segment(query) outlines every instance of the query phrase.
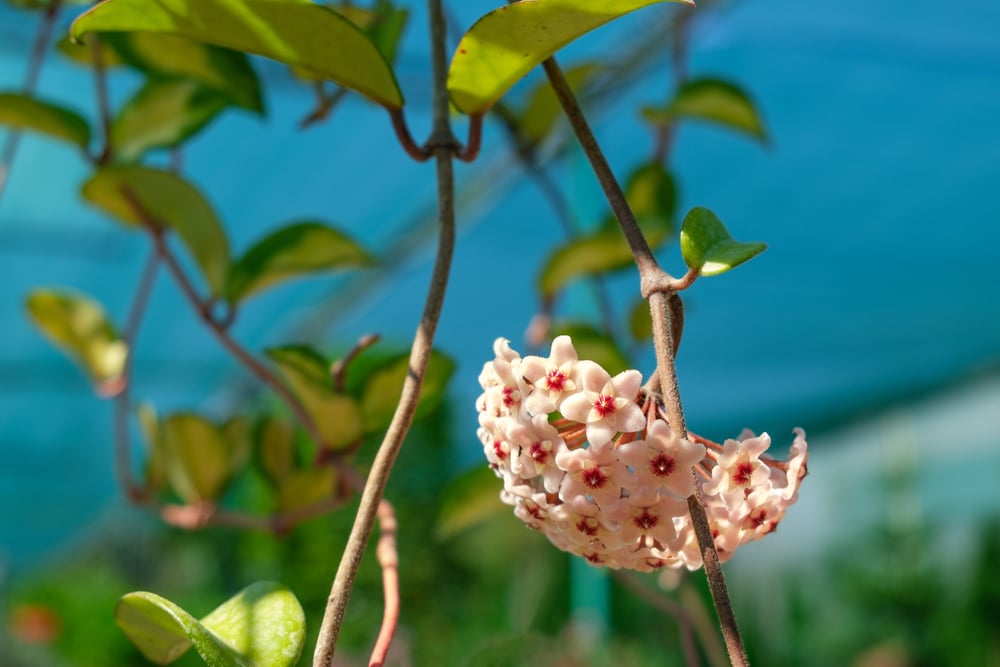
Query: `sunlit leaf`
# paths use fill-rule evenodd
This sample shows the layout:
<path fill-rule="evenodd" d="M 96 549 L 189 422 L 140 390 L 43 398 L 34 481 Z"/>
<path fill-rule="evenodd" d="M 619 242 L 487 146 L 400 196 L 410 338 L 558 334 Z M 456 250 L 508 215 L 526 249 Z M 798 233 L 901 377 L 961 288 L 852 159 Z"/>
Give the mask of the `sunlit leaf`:
<path fill-rule="evenodd" d="M 122 107 L 112 126 L 112 143 L 116 157 L 124 161 L 135 160 L 148 150 L 175 147 L 194 135 L 211 121 L 229 102 L 226 98 L 192 80 L 176 79 L 151 79 Z"/>
<path fill-rule="evenodd" d="M 76 293 L 43 289 L 32 291 L 26 302 L 28 312 L 34 323 L 46 337 L 66 352 L 85 370 L 100 393 L 111 394 L 116 393 L 125 365 L 128 352 L 127 347 L 110 323 L 100 304 L 86 296 Z"/>
<path fill-rule="evenodd" d="M 301 222 L 277 230 L 255 244 L 231 269 L 226 292 L 229 299 L 234 303 L 283 280 L 308 274 L 363 266 L 371 263 L 372 259 L 361 246 L 337 229 L 315 222 Z"/>
<path fill-rule="evenodd" d="M 176 232 L 193 256 L 214 295 L 222 295 L 229 267 L 229 248 L 225 232 L 210 205 L 196 188 L 173 173 L 140 166 L 111 166 L 100 169 L 83 187 L 82 192 L 86 200 L 123 222 L 140 226 L 146 223 L 136 203 L 159 224 Z"/>
<path fill-rule="evenodd" d="M 680 243 L 684 261 L 690 268 L 699 270 L 702 275 L 709 276 L 723 273 L 755 256 L 766 249 L 766 244 L 757 242 L 745 243 L 733 240 L 724 226 L 711 210 L 701 207 L 695 207 L 686 216 L 683 222 L 680 238 Z"/>
<path fill-rule="evenodd" d="M 525 0 L 501 7 L 480 18 L 463 37 L 458 46 L 449 70 L 448 87 L 452 102 L 459 111 L 471 115 L 483 113 L 499 99 L 505 92 L 532 69 L 565 45 L 584 34 L 618 17 L 663 0 Z"/>
<path fill-rule="evenodd" d="M 260 83 L 245 54 L 239 52 L 202 43 L 180 36 L 155 32 L 135 32 L 131 33 L 107 33 L 102 36 L 102 40 L 111 46 L 120 60 L 154 78 L 181 78 L 195 81 L 220 94 L 236 105 L 255 112 L 263 112 L 263 105 Z"/>
<path fill-rule="evenodd" d="M 90 68 L 94 62 L 94 49 L 93 42 L 99 38 L 95 35 L 89 35 L 80 42 L 73 41 L 69 35 L 65 35 L 56 42 L 56 49 L 73 62 Z M 106 69 L 120 66 L 125 63 L 116 50 L 110 46 L 102 39 L 100 44 L 101 66 Z"/>
<path fill-rule="evenodd" d="M 544 299 L 550 299 L 566 285 L 579 277 L 614 271 L 635 265 L 633 255 L 617 222 L 612 219 L 589 235 L 569 241 L 556 250 L 546 261 L 539 279 L 539 286 Z M 672 178 L 659 164 L 651 163 L 640 167 L 633 172 L 626 185 L 626 197 L 639 225 L 652 249 L 659 248 L 673 233 L 673 216 L 676 194 Z"/>
<path fill-rule="evenodd" d="M 436 532 L 439 538 L 449 538 L 490 517 L 500 514 L 508 514 L 511 509 L 500 501 L 499 494 L 503 486 L 493 470 L 484 464 L 476 467 L 454 479 L 442 490 L 442 504 L 438 520 Z"/>
<path fill-rule="evenodd" d="M 288 346 L 266 350 L 266 354 L 278 367 L 287 382 L 315 423 L 325 446 L 333 450 L 345 448 L 355 444 L 362 434 L 362 414 L 357 402 L 351 396 L 334 390 L 329 374 L 329 363 L 314 351 L 304 346 Z"/>
<path fill-rule="evenodd" d="M 589 324 L 577 322 L 556 322 L 552 329 L 553 335 L 567 335 L 571 337 L 580 359 L 590 359 L 601 365 L 612 375 L 616 374 L 631 367 L 629 360 L 612 337 Z"/>
<path fill-rule="evenodd" d="M 649 107 L 642 110 L 646 119 L 656 124 L 669 124 L 681 119 L 701 120 L 718 124 L 749 135 L 763 142 L 767 141 L 767 134 L 759 113 L 751 99 L 742 89 L 727 81 L 709 78 L 690 80 L 678 89 L 672 101 L 664 107 Z"/>
<path fill-rule="evenodd" d="M 183 655 L 192 644 L 209 667 L 290 667 L 296 663 L 304 645 L 305 633 L 304 613 L 296 598 L 286 587 L 270 582 L 259 582 L 249 586 L 208 615 L 200 622 L 178 605 L 156 594 L 145 592 L 129 593 L 121 598 L 115 608 L 115 622 L 146 658 L 158 664 L 167 665 Z"/>
<path fill-rule="evenodd" d="M 361 406 L 366 434 L 386 428 L 391 420 L 399 400 L 405 379 L 409 372 L 409 356 L 401 356 L 370 372 L 365 379 L 362 391 Z M 431 354 L 425 375 L 416 414 L 416 418 L 426 415 L 436 407 L 444 397 L 448 381 L 455 370 L 455 363 L 446 355 L 435 350 Z"/>
<path fill-rule="evenodd" d="M 293 471 L 281 481 L 278 490 L 278 509 L 283 512 L 288 512 L 304 508 L 330 499 L 335 490 L 336 476 L 335 468 L 329 466 L 310 468 Z"/>
<path fill-rule="evenodd" d="M 294 439 L 294 429 L 290 423 L 281 419 L 269 417 L 262 422 L 259 428 L 257 437 L 258 445 L 258 455 L 261 467 L 274 484 L 279 484 L 293 471 L 295 446 Z"/>
<path fill-rule="evenodd" d="M 154 3 L 144 0 L 107 0 L 84 13 L 73 23 L 72 34 L 76 39 L 89 32 L 143 31 L 171 34 L 218 46 L 266 56 L 330 79 L 360 93 L 389 108 L 401 108 L 403 98 L 390 66 L 373 41 L 358 27 L 329 8 L 304 0 L 158 0 Z"/>
<path fill-rule="evenodd" d="M 198 415 L 187 413 L 178 413 L 168 417 L 160 423 L 160 429 L 165 472 L 172 489 L 186 502 L 195 503 L 217 500 L 221 495 L 234 470 L 234 451 L 221 429 Z"/>
<path fill-rule="evenodd" d="M 523 109 L 518 115 L 518 126 L 522 138 L 530 144 L 537 144 L 545 138 L 563 115 L 562 109 L 548 80 L 543 78 L 535 87 L 529 95 Z M 578 93 L 600 69 L 599 63 L 583 63 L 565 70 L 565 76 L 571 88 Z"/>
<path fill-rule="evenodd" d="M 20 93 L 8 92 L 0 94 L 0 125 L 17 130 L 39 133 L 57 139 L 73 143 L 85 151 L 90 141 L 90 129 L 86 120 L 74 111 L 56 104 L 42 101 L 34 97 Z"/>
<path fill-rule="evenodd" d="M 363 30 L 369 35 L 389 62 L 394 61 L 398 43 L 408 20 L 409 12 L 406 8 L 399 8 L 390 2 L 381 3 L 374 9 L 353 5 L 343 4 L 333 5 L 333 9 Z"/>

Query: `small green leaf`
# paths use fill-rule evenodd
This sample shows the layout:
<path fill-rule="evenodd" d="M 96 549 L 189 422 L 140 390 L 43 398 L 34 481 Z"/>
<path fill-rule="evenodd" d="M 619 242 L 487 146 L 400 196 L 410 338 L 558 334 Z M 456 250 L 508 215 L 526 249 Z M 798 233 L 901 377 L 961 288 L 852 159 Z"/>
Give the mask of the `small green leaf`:
<path fill-rule="evenodd" d="M 572 339 L 580 359 L 590 359 L 601 365 L 612 375 L 632 367 L 630 361 L 611 336 L 586 323 L 576 322 L 558 322 L 553 325 L 553 335 L 569 335 Z"/>
<path fill-rule="evenodd" d="M 562 116 L 562 109 L 548 80 L 543 78 L 536 86 L 529 95 L 523 110 L 518 115 L 518 124 L 521 137 L 530 145 L 538 144 L 546 137 Z M 583 63 L 565 70 L 565 76 L 573 92 L 579 92 L 600 69 L 601 65 L 597 63 Z"/>
<path fill-rule="evenodd" d="M 259 80 L 244 53 L 200 43 L 184 37 L 153 32 L 135 32 L 126 34 L 109 33 L 102 36 L 102 40 L 111 46 L 119 59 L 153 78 L 184 79 L 197 82 L 221 95 L 237 106 L 259 113 L 263 111 L 263 103 Z"/>
<path fill-rule="evenodd" d="M 709 208 L 695 207 L 686 215 L 682 225 L 680 240 L 681 249 L 684 260 L 688 267 L 699 270 L 701 275 L 708 276 L 721 274 L 761 253 L 767 246 L 763 243 L 744 243 L 733 240 L 722 223 Z"/>
<path fill-rule="evenodd" d="M 480 18 L 461 39 L 451 64 L 448 79 L 448 89 L 453 103 L 459 111 L 471 115 L 484 113 L 512 86 L 532 69 L 564 46 L 586 33 L 625 14 L 663 0 L 550 0 L 540 1 L 526 0 L 501 7 Z"/>
<path fill-rule="evenodd" d="M 334 390 L 329 375 L 330 364 L 320 355 L 306 346 L 287 346 L 266 350 L 265 354 L 274 362 L 315 423 L 326 448 L 335 450 L 353 446 L 362 435 L 362 416 L 358 404 L 352 397 Z"/>
<path fill-rule="evenodd" d="M 292 471 L 295 463 L 294 458 L 295 448 L 293 427 L 289 422 L 273 417 L 267 417 L 260 425 L 257 436 L 259 464 L 273 484 L 279 485 L 287 478 Z"/>
<path fill-rule="evenodd" d="M 0 93 L 0 124 L 17 130 L 35 132 L 75 144 L 85 151 L 90 141 L 90 129 L 86 120 L 75 112 L 62 106 L 45 102 L 24 93 Z"/>
<path fill-rule="evenodd" d="M 611 218 L 601 228 L 587 236 L 572 240 L 557 249 L 546 261 L 539 279 L 539 285 L 543 298 L 548 300 L 569 283 L 582 276 L 614 271 L 634 265 L 634 258 L 617 222 Z M 653 249 L 660 248 L 673 232 L 672 220 L 676 196 L 673 180 L 660 164 L 651 163 L 641 166 L 631 174 L 626 185 L 626 197 L 639 225 Z"/>
<path fill-rule="evenodd" d="M 635 340 L 641 342 L 652 338 L 652 323 L 649 302 L 643 299 L 639 299 L 630 310 L 628 319 L 629 325 L 629 332 Z"/>
<path fill-rule="evenodd" d="M 409 372 L 409 356 L 398 356 L 384 365 L 370 372 L 365 379 L 361 399 L 361 409 L 366 433 L 376 432 L 387 427 L 391 420 L 398 404 L 405 379 Z M 418 419 L 432 411 L 443 399 L 449 380 L 455 369 L 455 363 L 446 355 L 435 350 L 431 354 L 425 375 L 416 413 Z"/>
<path fill-rule="evenodd" d="M 112 142 L 116 157 L 124 161 L 133 161 L 149 150 L 160 148 L 173 148 L 194 135 L 205 126 L 229 104 L 226 98 L 194 81 L 181 79 L 150 79 L 122 108 L 112 126 Z"/>
<path fill-rule="evenodd" d="M 330 9 L 304 0 L 158 0 L 154 3 L 144 0 L 107 0 L 84 13 L 73 24 L 71 33 L 76 39 L 89 32 L 141 31 L 171 34 L 222 47 L 262 55 L 330 79 L 362 94 L 387 108 L 401 108 L 403 98 L 390 65 L 370 38 L 354 24 Z"/>
<path fill-rule="evenodd" d="M 296 663 L 303 647 L 305 636 L 305 620 L 301 605 L 287 588 L 271 582 L 258 582 L 246 588 L 207 616 L 200 622 L 178 605 L 156 594 L 145 592 L 129 593 L 121 598 L 115 608 L 115 622 L 146 658 L 158 664 L 165 665 L 179 658 L 192 644 L 209 667 L 290 667 Z"/>
<path fill-rule="evenodd" d="M 334 493 L 337 476 L 334 468 L 329 466 L 304 469 L 292 471 L 281 483 L 278 490 L 278 507 L 281 512 L 290 512 L 308 507 L 330 499 Z"/>
<path fill-rule="evenodd" d="M 364 266 L 374 261 L 362 247 L 337 229 L 315 222 L 301 222 L 277 230 L 255 244 L 230 270 L 226 293 L 230 301 L 236 303 L 255 293 L 283 280 L 312 273 Z"/>
<path fill-rule="evenodd" d="M 195 503 L 216 501 L 220 498 L 240 457 L 220 428 L 197 415 L 188 413 L 177 413 L 163 420 L 160 425 L 165 472 L 172 489 L 186 502 Z"/>
<path fill-rule="evenodd" d="M 108 320 L 106 314 L 99 303 L 82 294 L 44 289 L 32 291 L 26 302 L 28 312 L 34 323 L 47 338 L 70 355 L 85 371 L 94 383 L 99 393 L 109 395 L 117 393 L 129 350 Z"/>
<path fill-rule="evenodd" d="M 673 99 L 667 106 L 659 108 L 647 107 L 642 112 L 646 119 L 657 125 L 670 124 L 682 119 L 700 120 L 715 123 L 749 135 L 765 143 L 767 142 L 767 135 L 760 115 L 751 99 L 742 89 L 727 81 L 709 78 L 690 80 L 678 89 Z"/>
<path fill-rule="evenodd" d="M 64 35 L 56 44 L 56 50 L 76 64 L 92 68 L 94 61 L 94 49 L 93 42 L 98 39 L 96 35 L 89 35 L 80 42 L 74 42 L 69 35 Z M 101 62 L 101 68 L 108 69 L 118 67 L 124 64 L 124 60 L 102 39 L 100 44 Z"/>
<path fill-rule="evenodd" d="M 436 533 L 439 538 L 447 539 L 492 516 L 509 513 L 511 509 L 500 501 L 499 494 L 504 485 L 491 468 L 483 465 L 467 471 L 450 482 L 442 492 L 442 504 L 437 524 Z"/>
<path fill-rule="evenodd" d="M 135 413 L 146 449 L 146 487 L 155 493 L 165 490 L 168 485 L 164 447 L 161 432 L 159 419 L 153 406 L 148 403 L 142 403 L 136 407 Z"/>
<path fill-rule="evenodd" d="M 221 295 L 225 285 L 229 264 L 229 248 L 225 232 L 210 205 L 196 188 L 173 173 L 141 166 L 122 166 L 103 167 L 82 187 L 82 194 L 85 199 L 123 222 L 141 226 L 146 222 L 131 200 L 132 196 L 156 222 L 176 232 L 193 256 L 214 296 Z"/>

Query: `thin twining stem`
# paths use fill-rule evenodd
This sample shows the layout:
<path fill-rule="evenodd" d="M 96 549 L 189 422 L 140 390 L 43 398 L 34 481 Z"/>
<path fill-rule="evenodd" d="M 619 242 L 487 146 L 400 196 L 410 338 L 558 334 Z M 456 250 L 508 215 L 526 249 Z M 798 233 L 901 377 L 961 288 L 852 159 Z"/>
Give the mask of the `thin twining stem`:
<path fill-rule="evenodd" d="M 399 560 L 396 541 L 397 521 L 392 505 L 384 499 L 379 503 L 378 516 L 380 535 L 376 549 L 376 557 L 382 572 L 384 604 L 383 621 L 369 661 L 369 667 L 382 667 L 386 659 L 398 622 L 400 610 L 399 583 Z"/>
<path fill-rule="evenodd" d="M 433 129 L 428 145 L 432 147 L 436 159 L 439 236 L 437 254 L 421 320 L 416 332 L 410 352 L 409 369 L 395 413 L 370 470 L 351 532 L 332 585 L 315 650 L 313 667 L 332 667 L 337 641 L 356 576 L 373 527 L 391 470 L 414 417 L 443 305 L 455 244 L 454 173 L 453 156 L 456 144 L 450 126 L 445 47 L 446 28 L 441 0 L 428 0 L 432 49 L 433 90 Z"/>
<path fill-rule="evenodd" d="M 677 281 L 660 268 L 627 202 L 622 189 L 603 154 L 565 77 L 552 57 L 542 63 L 554 91 L 590 163 L 631 249 L 640 275 L 641 292 L 650 304 L 659 380 L 672 431 L 684 437 L 687 432 L 678 386 L 674 354 L 676 347 L 671 305 L 672 285 Z M 719 618 L 721 629 L 733 667 L 748 666 L 748 660 L 738 628 L 706 511 L 696 483 L 695 491 L 687 500 L 710 588 Z M 691 476 L 697 475 L 692 467 Z"/>
<path fill-rule="evenodd" d="M 463 162 L 471 162 L 478 156 L 481 146 L 482 136 L 483 114 L 469 116 L 468 139 L 464 147 L 455 139 L 449 126 L 447 142 L 440 137 L 435 136 L 436 132 L 432 132 L 431 138 L 422 146 L 417 144 L 410 131 L 402 108 L 389 108 L 388 112 L 395 132 L 400 144 L 409 156 L 416 161 L 424 162 L 436 155 L 440 149 L 448 149 L 454 157 Z"/>
<path fill-rule="evenodd" d="M 681 644 L 684 655 L 684 663 L 686 667 L 698 667 L 699 663 L 698 656 L 693 634 L 693 623 L 686 610 L 682 605 L 660 593 L 656 592 L 639 580 L 635 575 L 620 571 L 615 571 L 611 574 L 618 582 L 648 604 L 675 618 L 680 630 Z"/>

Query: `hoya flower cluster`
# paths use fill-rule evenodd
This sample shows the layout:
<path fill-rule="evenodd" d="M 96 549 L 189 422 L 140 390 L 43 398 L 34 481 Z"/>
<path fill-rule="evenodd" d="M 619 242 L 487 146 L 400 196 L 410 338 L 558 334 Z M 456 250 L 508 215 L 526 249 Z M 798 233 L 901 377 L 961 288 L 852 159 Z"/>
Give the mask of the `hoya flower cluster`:
<path fill-rule="evenodd" d="M 500 496 L 529 527 L 542 531 L 557 548 L 585 557 L 591 564 L 645 571 L 666 567 L 700 568 L 702 561 L 685 499 L 695 491 L 694 466 L 721 559 L 727 560 L 738 546 L 773 531 L 797 497 L 798 485 L 806 473 L 807 446 L 803 430 L 797 429 L 788 461 L 778 461 L 764 454 L 770 444 L 769 436 L 746 433 L 721 445 L 691 434 L 681 439 L 668 426 L 662 405 L 641 390 L 641 373 L 630 369 L 613 377 L 594 361 L 580 360 L 569 336 L 554 339 L 549 357 L 519 356 L 502 337 L 494 345 L 495 359 L 485 364 L 479 379 L 484 391 L 477 401 L 480 427 L 478 433 L 492 468 L 505 484 Z"/>

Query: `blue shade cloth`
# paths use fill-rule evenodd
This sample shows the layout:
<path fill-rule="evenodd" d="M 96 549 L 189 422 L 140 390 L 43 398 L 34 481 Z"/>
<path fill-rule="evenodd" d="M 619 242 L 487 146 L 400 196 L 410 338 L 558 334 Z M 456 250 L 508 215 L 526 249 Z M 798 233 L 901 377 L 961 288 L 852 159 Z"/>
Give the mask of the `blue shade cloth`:
<path fill-rule="evenodd" d="M 729 77 L 752 92 L 773 138 L 769 149 L 715 128 L 693 125 L 680 128 L 671 162 L 680 186 L 681 210 L 700 204 L 712 208 L 738 239 L 767 241 L 768 252 L 726 276 L 702 280 L 688 295 L 688 319 L 678 367 L 691 428 L 715 439 L 737 433 L 743 425 L 781 437 L 794 426 L 829 426 L 954 381 L 1000 361 L 1000 49 L 1000 5 L 978 0 L 947 7 L 924 0 L 901 3 L 752 1 L 707 10 L 695 23 L 689 73 Z M 184 152 L 184 173 L 204 191 L 220 214 L 238 252 L 276 225 L 304 217 L 338 222 L 376 252 L 399 247 L 383 274 L 371 274 L 361 282 L 327 277 L 265 293 L 242 312 L 234 333 L 253 350 L 305 338 L 342 351 L 365 332 L 379 331 L 392 343 L 406 344 L 418 320 L 433 253 L 433 169 L 409 161 L 395 144 L 384 113 L 351 97 L 325 123 L 303 132 L 295 127 L 313 103 L 308 90 L 292 85 L 283 67 L 255 59 L 267 93 L 267 120 L 231 110 Z M 70 286 L 98 297 L 118 322 L 123 320 L 148 247 L 140 234 L 120 231 L 75 196 L 88 168 L 70 149 L 41 138 L 25 136 L 0 207 L 0 540 L 9 562 L 20 563 L 67 540 L 114 499 L 110 406 L 94 398 L 81 374 L 30 327 L 24 314 L 23 298 L 34 286 Z M 554 216 L 535 184 L 518 173 L 499 127 L 488 123 L 482 160 L 459 168 L 460 185 L 474 196 L 460 205 L 461 235 L 438 343 L 461 363 L 451 392 L 470 414 L 456 426 L 470 445 L 459 456 L 470 463 L 478 457 L 472 414 L 477 375 L 497 336 L 509 337 L 523 351 L 522 334 L 538 304 L 534 283 L 538 265 L 562 237 Z M 199 326 L 166 276 L 160 275 L 137 347 L 136 393 L 165 412 L 186 407 L 221 411 L 251 383 Z M 605 104 L 592 107 L 595 127 L 615 169 L 624 174 L 650 154 L 649 131 L 635 116 L 637 106 L 664 101 L 669 65 L 660 58 Z M 398 69 L 409 103 L 408 118 L 419 139 L 430 125 L 423 3 L 415 3 Z M 0 89 L 19 88 L 38 16 L 0 7 Z M 92 81 L 79 69 L 53 56 L 44 65 L 39 92 L 93 117 Z M 562 59 L 566 64 L 620 48 L 653 19 L 684 8 L 655 6 L 580 41 Z M 596 183 L 570 159 L 551 165 L 551 173 L 599 219 L 605 213 Z M 620 314 L 636 299 L 636 275 L 628 271 L 611 281 Z M 463 28 L 493 4 L 469 1 L 453 7 Z M 139 82 L 128 74 L 112 78 L 112 100 L 119 105 Z M 679 274 L 683 269 L 675 246 L 663 253 L 665 267 Z M 650 371 L 653 357 L 645 353 L 640 369 Z M 343 285 L 350 296 L 329 299 Z"/>

